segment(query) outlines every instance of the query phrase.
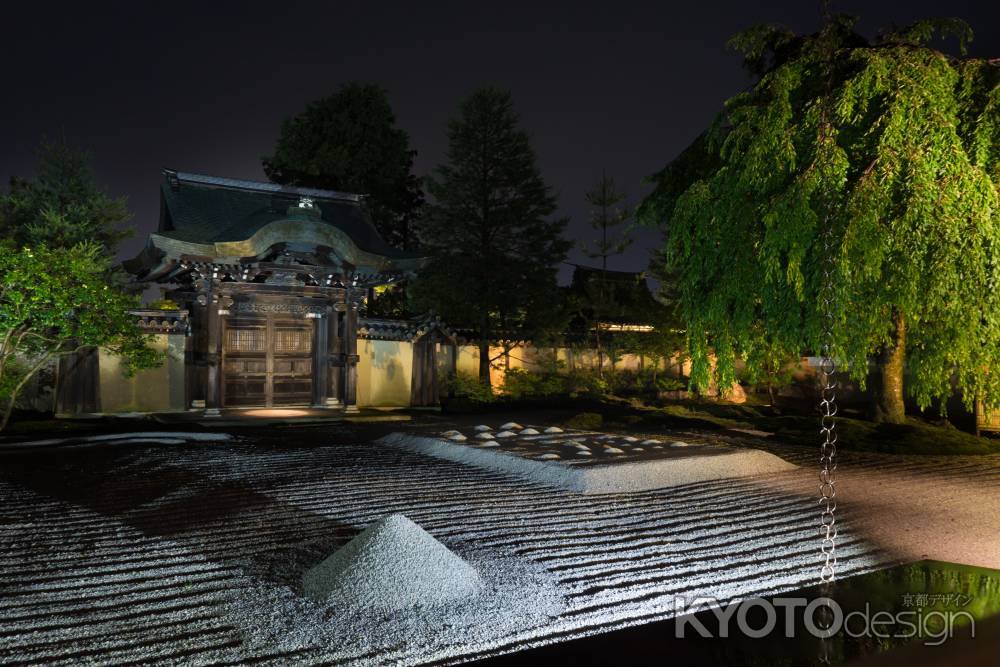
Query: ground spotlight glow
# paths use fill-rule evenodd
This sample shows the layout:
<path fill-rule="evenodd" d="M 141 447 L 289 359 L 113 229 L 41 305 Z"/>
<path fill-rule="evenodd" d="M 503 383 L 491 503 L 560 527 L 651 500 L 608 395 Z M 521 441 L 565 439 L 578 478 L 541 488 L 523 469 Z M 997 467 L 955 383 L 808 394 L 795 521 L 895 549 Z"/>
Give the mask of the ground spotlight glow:
<path fill-rule="evenodd" d="M 247 416 L 256 417 L 274 417 L 278 418 L 291 417 L 299 417 L 308 416 L 309 412 L 303 409 L 280 409 L 269 408 L 265 409 L 255 409 L 246 411 L 242 413 Z"/>

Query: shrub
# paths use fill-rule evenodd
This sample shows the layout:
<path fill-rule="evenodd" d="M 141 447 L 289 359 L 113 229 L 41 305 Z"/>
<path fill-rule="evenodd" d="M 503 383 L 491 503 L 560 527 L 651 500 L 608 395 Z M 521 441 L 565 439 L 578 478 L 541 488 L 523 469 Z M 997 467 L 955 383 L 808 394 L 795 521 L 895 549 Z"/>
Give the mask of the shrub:
<path fill-rule="evenodd" d="M 584 412 L 576 415 L 565 422 L 565 426 L 569 428 L 583 430 L 597 430 L 601 428 L 603 424 L 603 416 L 597 413 Z"/>
<path fill-rule="evenodd" d="M 537 397 L 543 397 L 561 394 L 566 392 L 565 378 L 554 372 L 533 372 L 520 368 L 511 368 L 506 371 L 504 380 L 503 393 L 512 398 Z"/>
<path fill-rule="evenodd" d="M 687 382 L 682 379 L 674 377 L 659 377 L 656 382 L 656 387 L 657 391 L 682 391 L 687 389 Z"/>
<path fill-rule="evenodd" d="M 584 369 L 580 369 L 574 371 L 568 375 L 566 379 L 568 391 L 573 395 L 579 393 L 588 393 L 599 396 L 603 396 L 609 392 L 610 388 L 608 380 L 600 375 L 596 370 Z"/>
<path fill-rule="evenodd" d="M 156 299 L 148 304 L 147 308 L 158 310 L 176 310 L 181 308 L 178 303 L 172 299 L 163 298 L 161 299 Z"/>
<path fill-rule="evenodd" d="M 448 391 L 457 397 L 480 403 L 489 403 L 495 401 L 498 397 L 493 393 L 492 388 L 480 382 L 478 376 L 467 373 L 460 372 L 445 382 Z"/>

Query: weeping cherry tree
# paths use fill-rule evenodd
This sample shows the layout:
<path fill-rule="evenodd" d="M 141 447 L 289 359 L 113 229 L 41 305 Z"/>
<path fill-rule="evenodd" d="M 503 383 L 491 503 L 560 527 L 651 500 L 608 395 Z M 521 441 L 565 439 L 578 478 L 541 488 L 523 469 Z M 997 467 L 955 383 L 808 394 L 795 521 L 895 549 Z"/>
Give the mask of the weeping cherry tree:
<path fill-rule="evenodd" d="M 894 423 L 905 421 L 904 388 L 922 410 L 958 391 L 968 407 L 977 396 L 993 407 L 1000 400 L 1000 61 L 963 57 L 972 30 L 956 19 L 930 20 L 868 40 L 854 32 L 852 19 L 835 17 L 818 33 L 800 37 L 780 28 L 762 25 L 736 36 L 730 44 L 743 52 L 746 66 L 758 78 L 751 89 L 728 100 L 708 130 L 653 179 L 657 187 L 639 209 L 642 221 L 665 228 L 664 261 L 678 277 L 677 287 L 693 363 L 692 383 L 705 387 L 714 372 L 721 387 L 735 379 L 735 358 L 742 357 L 752 376 L 776 362 L 821 348 L 822 229 L 832 230 L 835 356 L 864 387 L 871 360 L 878 364 L 875 418 Z M 957 38 L 962 58 L 926 46 L 936 36 Z"/>

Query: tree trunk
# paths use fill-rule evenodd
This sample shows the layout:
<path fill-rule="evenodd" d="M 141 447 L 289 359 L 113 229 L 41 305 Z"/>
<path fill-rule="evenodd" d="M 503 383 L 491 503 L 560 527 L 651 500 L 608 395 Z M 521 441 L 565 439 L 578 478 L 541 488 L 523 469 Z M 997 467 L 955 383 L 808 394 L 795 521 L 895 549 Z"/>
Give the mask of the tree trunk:
<path fill-rule="evenodd" d="M 481 383 L 487 387 L 491 387 L 490 368 L 490 349 L 487 327 L 481 327 L 479 342 L 479 378 Z"/>
<path fill-rule="evenodd" d="M 896 312 L 893 317 L 895 329 L 892 340 L 883 350 L 880 359 L 880 384 L 875 400 L 874 420 L 881 423 L 901 424 L 905 422 L 905 410 L 903 394 L 903 380 L 905 359 L 906 327 L 904 314 Z"/>

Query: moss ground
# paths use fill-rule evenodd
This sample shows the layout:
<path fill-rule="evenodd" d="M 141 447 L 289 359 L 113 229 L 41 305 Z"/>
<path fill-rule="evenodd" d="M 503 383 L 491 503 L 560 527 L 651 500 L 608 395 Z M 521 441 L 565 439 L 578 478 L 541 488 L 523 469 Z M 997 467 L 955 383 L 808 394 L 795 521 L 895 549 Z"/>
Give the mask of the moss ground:
<path fill-rule="evenodd" d="M 818 419 L 815 415 L 792 414 L 777 414 L 763 406 L 750 404 L 740 405 L 686 401 L 655 406 L 642 406 L 634 402 L 630 403 L 631 415 L 622 413 L 605 415 L 606 421 L 616 421 L 637 429 L 659 426 L 674 428 L 697 428 L 709 430 L 748 429 L 772 433 L 775 441 L 813 447 L 818 441 Z M 960 430 L 946 422 L 935 422 L 917 417 L 909 417 L 905 424 L 879 424 L 856 417 L 838 415 L 837 428 L 842 448 L 846 450 L 901 454 L 947 455 L 952 454 L 987 454 L 1000 453 L 1000 437 L 978 437 Z M 619 410 L 624 406 L 611 406 Z"/>

